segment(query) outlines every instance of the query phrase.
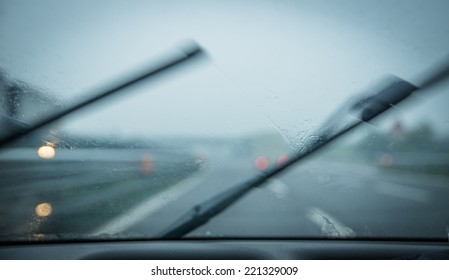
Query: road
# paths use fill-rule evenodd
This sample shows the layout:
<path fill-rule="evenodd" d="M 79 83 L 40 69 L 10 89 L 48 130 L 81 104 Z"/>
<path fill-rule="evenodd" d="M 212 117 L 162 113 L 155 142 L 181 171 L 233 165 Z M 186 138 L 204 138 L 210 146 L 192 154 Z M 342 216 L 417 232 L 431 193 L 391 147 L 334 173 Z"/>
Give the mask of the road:
<path fill-rule="evenodd" d="M 191 159 L 177 160 L 160 157 L 152 158 L 155 167 L 147 174 L 142 174 L 142 152 L 138 151 L 132 158 L 125 158 L 118 152 L 100 160 L 98 155 L 81 162 L 67 160 L 34 162 L 8 159 L 1 162 L 0 217 L 1 235 L 33 234 L 37 236 L 73 234 L 116 235 L 132 237 L 150 237 L 158 234 L 194 205 L 259 173 L 253 163 L 253 159 L 224 151 L 192 165 Z M 190 237 L 267 237 L 396 238 L 444 238 L 448 236 L 449 214 L 447 207 L 449 200 L 449 178 L 410 173 L 397 173 L 372 166 L 314 158 L 271 180 L 267 184 L 252 191 L 222 213 L 188 235 Z M 51 214 L 45 202 L 51 206 Z"/>
<path fill-rule="evenodd" d="M 93 149 L 64 150 L 58 151 L 56 157 L 50 160 L 38 158 L 35 149 L 16 149 L 0 153 L 0 234 L 7 238 L 16 235 L 51 234 L 88 234 L 99 225 L 126 211 L 143 200 L 186 178 L 198 169 L 194 158 L 185 153 L 170 151 L 159 151 L 155 153 L 139 149 L 134 150 L 112 149 L 99 150 Z"/>
<path fill-rule="evenodd" d="M 190 237 L 299 237 L 366 238 L 382 237 L 387 238 L 444 238 L 448 236 L 449 214 L 447 207 L 449 200 L 449 178 L 407 173 L 397 173 L 371 166 L 332 161 L 317 158 L 304 163 L 273 180 L 264 186 L 254 190 L 209 222 L 188 235 Z M 204 174 L 182 188 L 189 189 L 160 208 L 146 212 L 140 211 L 141 219 L 136 218 L 134 226 L 128 225 L 127 230 L 135 234 L 157 234 L 193 205 L 258 173 L 249 161 L 238 161 L 230 162 L 224 159 L 210 160 L 208 169 L 204 170 Z M 114 224 L 107 228 L 103 228 L 104 232 L 114 232 Z"/>

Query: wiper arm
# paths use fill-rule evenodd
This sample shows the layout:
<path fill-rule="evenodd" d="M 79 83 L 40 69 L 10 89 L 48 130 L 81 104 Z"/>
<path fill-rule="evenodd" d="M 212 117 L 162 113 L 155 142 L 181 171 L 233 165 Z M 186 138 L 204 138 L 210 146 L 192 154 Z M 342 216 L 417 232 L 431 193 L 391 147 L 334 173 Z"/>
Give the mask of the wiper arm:
<path fill-rule="evenodd" d="M 66 109 L 49 116 L 30 126 L 23 126 L 19 129 L 15 129 L 12 133 L 3 138 L 0 139 L 0 148 L 19 139 L 20 138 L 72 113 L 99 101 L 120 91 L 142 80 L 154 77 L 193 59 L 200 57 L 204 52 L 198 45 L 192 45 L 184 49 L 182 53 L 173 55 L 160 64 L 151 68 L 121 84 L 115 86 L 89 99 L 85 100 Z"/>
<path fill-rule="evenodd" d="M 295 155 L 283 164 L 268 170 L 249 180 L 220 193 L 217 195 L 195 206 L 157 236 L 162 239 L 175 239 L 180 238 L 204 224 L 221 212 L 233 204 L 251 190 L 262 185 L 271 178 L 284 171 L 293 165 L 317 152 L 322 148 L 355 128 L 361 124 L 370 121 L 405 99 L 410 96 L 412 92 L 435 84 L 445 78 L 449 75 L 448 66 L 447 62 L 441 69 L 432 75 L 427 77 L 423 84 L 424 86 L 419 87 L 411 83 L 396 77 L 380 90 L 374 93 L 368 95 L 364 95 L 349 99 L 333 117 L 318 130 L 316 138 L 310 142 Z M 356 114 L 357 120 L 352 123 L 338 130 L 335 129 L 336 125 L 343 115 L 348 112 L 352 112 Z"/>

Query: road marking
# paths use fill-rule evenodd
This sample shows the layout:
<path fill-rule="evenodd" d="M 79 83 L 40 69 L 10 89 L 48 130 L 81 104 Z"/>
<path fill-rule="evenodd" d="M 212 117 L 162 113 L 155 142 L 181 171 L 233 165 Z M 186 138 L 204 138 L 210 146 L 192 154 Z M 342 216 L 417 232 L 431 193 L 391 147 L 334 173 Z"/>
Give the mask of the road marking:
<path fill-rule="evenodd" d="M 152 196 L 147 200 L 139 204 L 129 211 L 117 217 L 109 222 L 94 230 L 92 234 L 96 235 L 103 234 L 113 234 L 122 232 L 145 219 L 158 210 L 177 199 L 197 186 L 205 177 L 204 172 L 198 172 L 198 173 L 179 182 L 168 190 L 164 192 L 159 193 L 154 196 Z"/>
<path fill-rule="evenodd" d="M 318 208 L 312 207 L 307 211 L 307 216 L 310 220 L 321 228 L 322 235 L 329 237 L 355 237 L 356 235 L 354 231 L 350 228 L 346 226 L 330 215 L 323 210 Z"/>
<path fill-rule="evenodd" d="M 270 191 L 272 191 L 277 198 L 282 199 L 287 197 L 288 191 L 288 187 L 286 184 L 279 180 L 275 179 L 271 179 L 267 187 Z"/>
<path fill-rule="evenodd" d="M 417 202 L 425 203 L 429 201 L 430 197 L 428 191 L 418 189 L 394 183 L 383 182 L 378 185 L 375 188 L 377 192 L 382 194 L 400 198 Z"/>

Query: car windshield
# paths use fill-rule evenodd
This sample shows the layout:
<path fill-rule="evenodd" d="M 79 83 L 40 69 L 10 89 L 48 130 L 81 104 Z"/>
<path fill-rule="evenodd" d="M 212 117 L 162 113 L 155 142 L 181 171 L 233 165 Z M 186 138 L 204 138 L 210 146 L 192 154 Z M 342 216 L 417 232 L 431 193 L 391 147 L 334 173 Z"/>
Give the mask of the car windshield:
<path fill-rule="evenodd" d="M 200 203 L 284 163 L 309 146 L 332 114 L 351 96 L 378 90 L 379 82 L 390 79 L 392 74 L 420 87 L 425 72 L 444 60 L 449 53 L 449 4 L 447 0 L 338 1 L 15 1 L 0 2 L 0 139 L 108 90 L 113 85 L 123 84 L 143 69 L 157 65 L 172 56 L 182 55 L 186 43 L 197 42 L 207 53 L 205 58 L 123 88 L 116 95 L 76 111 L 32 133 L 0 147 L 0 242 L 59 240 L 153 239 Z M 259 188 L 253 189 L 223 211 L 188 233 L 184 238 L 281 238 L 404 239 L 447 240 L 449 229 L 449 80 L 444 78 L 439 83 L 415 92 L 412 97 L 374 120 L 364 124 L 283 173 L 271 178 Z M 337 124 L 342 128 L 355 118 L 349 111 Z"/>

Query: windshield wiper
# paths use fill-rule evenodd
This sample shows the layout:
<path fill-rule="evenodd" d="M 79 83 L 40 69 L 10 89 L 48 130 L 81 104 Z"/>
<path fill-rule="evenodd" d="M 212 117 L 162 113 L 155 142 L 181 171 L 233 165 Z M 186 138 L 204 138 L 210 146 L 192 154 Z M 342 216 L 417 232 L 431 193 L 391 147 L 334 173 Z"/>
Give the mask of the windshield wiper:
<path fill-rule="evenodd" d="M 307 145 L 282 165 L 270 169 L 249 180 L 235 186 L 193 207 L 170 226 L 160 233 L 157 237 L 163 239 L 175 239 L 180 238 L 204 224 L 221 212 L 233 204 L 251 190 L 262 185 L 271 178 L 286 170 L 293 165 L 315 153 L 325 146 L 347 133 L 361 124 L 370 121 L 405 99 L 411 95 L 414 91 L 432 86 L 448 76 L 449 74 L 448 67 L 449 63 L 444 62 L 444 66 L 426 76 L 420 87 L 397 77 L 391 79 L 376 92 L 369 94 L 364 94 L 351 98 L 338 110 L 331 117 L 316 133 L 317 137 L 307 143 Z M 357 119 L 350 124 L 338 129 L 337 127 L 342 118 L 349 113 L 353 113 Z"/>
<path fill-rule="evenodd" d="M 130 86 L 145 79 L 152 78 L 171 69 L 195 58 L 199 58 L 204 52 L 198 45 L 192 44 L 180 49 L 183 51 L 178 54 L 174 54 L 170 57 L 166 58 L 160 65 L 154 66 L 148 69 L 125 82 L 114 86 L 107 90 L 90 98 L 61 111 L 47 117 L 30 126 L 27 125 L 15 126 L 11 133 L 0 139 L 0 148 L 19 139 L 20 138 L 33 132 L 80 109 L 104 99 L 106 97 L 113 95 Z"/>

